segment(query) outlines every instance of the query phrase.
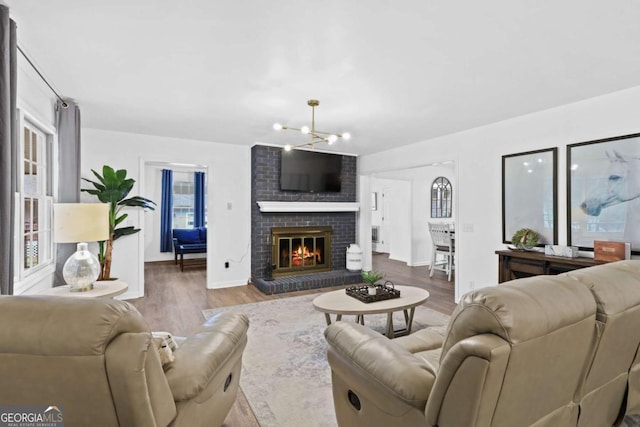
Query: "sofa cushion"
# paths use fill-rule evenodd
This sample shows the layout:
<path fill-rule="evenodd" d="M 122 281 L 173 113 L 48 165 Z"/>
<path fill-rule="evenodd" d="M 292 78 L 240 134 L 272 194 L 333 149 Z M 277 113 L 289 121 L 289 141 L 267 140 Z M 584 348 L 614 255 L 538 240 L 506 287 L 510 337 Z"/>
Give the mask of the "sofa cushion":
<path fill-rule="evenodd" d="M 179 244 L 177 249 L 178 253 L 206 253 L 207 248 L 207 244 L 205 243 L 192 243 L 188 244 Z"/>
<path fill-rule="evenodd" d="M 483 288 L 464 295 L 451 317 L 443 347 L 443 356 L 457 343 L 469 337 L 487 333 L 496 335 L 510 343 L 519 343 L 543 336 L 550 332 L 579 322 L 591 317 L 595 318 L 596 304 L 590 292 L 583 286 L 578 285 L 574 280 L 559 276 L 538 276 L 509 282 L 496 287 Z"/>
<path fill-rule="evenodd" d="M 200 237 L 200 231 L 197 229 L 174 229 L 173 232 L 174 237 L 178 239 L 178 243 L 199 243 L 202 241 Z"/>

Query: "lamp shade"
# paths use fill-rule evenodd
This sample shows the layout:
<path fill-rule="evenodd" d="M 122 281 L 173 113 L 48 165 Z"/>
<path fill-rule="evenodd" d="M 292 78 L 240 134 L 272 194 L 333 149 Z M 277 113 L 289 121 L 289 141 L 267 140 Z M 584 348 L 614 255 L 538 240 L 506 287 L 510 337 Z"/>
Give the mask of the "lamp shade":
<path fill-rule="evenodd" d="M 75 243 L 80 242 L 103 241 L 109 239 L 109 204 L 105 203 L 58 203 L 54 205 L 54 241 L 58 243 Z"/>

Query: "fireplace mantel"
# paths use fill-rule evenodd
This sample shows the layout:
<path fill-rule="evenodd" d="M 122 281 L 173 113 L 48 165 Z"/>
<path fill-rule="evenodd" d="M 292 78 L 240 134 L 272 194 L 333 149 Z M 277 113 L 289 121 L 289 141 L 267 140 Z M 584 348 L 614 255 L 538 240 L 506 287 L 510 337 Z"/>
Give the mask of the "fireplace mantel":
<path fill-rule="evenodd" d="M 292 202 L 270 201 L 258 201 L 257 203 L 261 212 L 355 212 L 359 211 L 359 203 L 355 202 Z"/>

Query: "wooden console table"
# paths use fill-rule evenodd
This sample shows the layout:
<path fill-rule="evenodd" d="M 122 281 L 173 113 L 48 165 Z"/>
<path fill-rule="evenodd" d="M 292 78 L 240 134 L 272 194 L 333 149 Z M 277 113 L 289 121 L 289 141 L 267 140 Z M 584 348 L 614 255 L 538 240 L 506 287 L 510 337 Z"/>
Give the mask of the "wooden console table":
<path fill-rule="evenodd" d="M 499 250 L 494 252 L 499 256 L 499 284 L 510 280 L 538 275 L 554 275 L 582 268 L 603 264 L 605 262 L 595 260 L 591 258 L 582 257 L 568 258 L 570 257 L 548 256 L 541 252 L 518 250 Z"/>

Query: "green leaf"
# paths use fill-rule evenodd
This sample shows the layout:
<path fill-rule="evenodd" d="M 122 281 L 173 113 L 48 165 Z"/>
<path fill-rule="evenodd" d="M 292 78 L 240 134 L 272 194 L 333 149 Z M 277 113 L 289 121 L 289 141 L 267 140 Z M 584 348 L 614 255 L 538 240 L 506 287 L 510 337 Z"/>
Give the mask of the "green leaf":
<path fill-rule="evenodd" d="M 96 176 L 101 183 L 104 184 L 104 180 L 102 176 L 98 174 L 95 170 L 91 169 L 93 170 L 91 170 L 94 175 L 95 176 Z"/>
<path fill-rule="evenodd" d="M 132 226 L 127 226 L 129 227 L 124 227 L 117 229 L 114 230 L 114 241 L 119 238 L 125 236 L 129 235 L 134 234 L 140 231 L 140 229 L 137 229 Z"/>
<path fill-rule="evenodd" d="M 116 218 L 115 223 L 116 226 L 120 224 L 122 221 L 128 217 L 128 213 L 127 215 L 126 213 Z"/>
<path fill-rule="evenodd" d="M 123 169 L 116 171 L 116 175 L 119 181 L 121 181 L 125 180 L 127 173 L 127 171 Z"/>

